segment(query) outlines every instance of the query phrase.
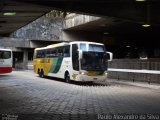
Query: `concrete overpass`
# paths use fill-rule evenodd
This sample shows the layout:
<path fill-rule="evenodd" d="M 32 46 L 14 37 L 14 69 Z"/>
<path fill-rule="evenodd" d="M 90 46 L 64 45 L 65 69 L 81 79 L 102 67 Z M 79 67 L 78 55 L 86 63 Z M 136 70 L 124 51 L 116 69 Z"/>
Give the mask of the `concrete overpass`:
<path fill-rule="evenodd" d="M 0 36 L 7 36 L 11 33 L 19 28 L 20 28 L 48 12 L 53 9 L 55 9 L 72 12 L 89 14 L 90 15 L 94 15 L 102 17 L 110 17 L 115 20 L 114 21 L 114 26 L 110 27 L 107 26 L 109 25 L 104 25 L 105 27 L 104 29 L 112 33 L 126 33 L 127 28 L 127 32 L 131 33 L 137 31 L 141 31 L 139 32 L 145 31 L 139 27 L 138 28 L 139 25 L 147 23 L 152 25 L 152 28 L 150 28 L 150 34 L 151 34 L 158 31 L 156 30 L 159 29 L 160 21 L 159 13 L 160 11 L 159 7 L 160 3 L 159 0 L 146 0 L 139 2 L 137 1 L 139 0 L 97 0 L 99 1 L 93 0 L 86 0 L 88 1 L 82 0 L 1 0 L 0 3 L 0 8 L 1 12 L 0 17 L 0 24 L 1 28 L 0 32 Z M 3 16 L 5 15 L 3 14 L 8 12 L 12 12 L 16 13 L 16 15 L 11 17 L 12 16 Z M 117 25 L 117 21 L 119 24 L 120 20 L 122 23 Z"/>

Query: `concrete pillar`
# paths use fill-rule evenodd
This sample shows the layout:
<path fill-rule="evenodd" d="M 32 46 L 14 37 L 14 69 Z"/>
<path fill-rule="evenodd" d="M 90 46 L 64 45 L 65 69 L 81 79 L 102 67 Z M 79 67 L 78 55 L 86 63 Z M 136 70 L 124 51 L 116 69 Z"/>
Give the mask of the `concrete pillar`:
<path fill-rule="evenodd" d="M 28 63 L 28 51 L 26 50 L 24 50 L 23 59 L 23 67 L 24 69 L 28 69 L 28 65 L 27 67 Z"/>

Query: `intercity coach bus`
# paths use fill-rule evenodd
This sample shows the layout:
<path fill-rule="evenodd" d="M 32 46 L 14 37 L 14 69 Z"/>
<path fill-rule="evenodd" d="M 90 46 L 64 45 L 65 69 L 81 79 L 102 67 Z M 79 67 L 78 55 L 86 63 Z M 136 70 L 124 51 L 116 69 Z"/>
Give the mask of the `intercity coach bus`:
<path fill-rule="evenodd" d="M 12 50 L 8 49 L 0 49 L 0 74 L 8 73 L 12 72 Z"/>
<path fill-rule="evenodd" d="M 70 82 L 70 80 L 81 81 L 85 82 L 86 81 L 102 81 L 106 80 L 107 74 L 107 56 L 105 48 L 103 44 L 92 42 L 85 42 L 75 41 L 73 42 L 66 42 L 50 45 L 46 47 L 38 48 L 37 47 L 34 51 L 34 58 L 33 62 L 34 68 L 34 72 L 40 76 L 40 77 L 49 76 L 65 79 L 66 82 Z"/>

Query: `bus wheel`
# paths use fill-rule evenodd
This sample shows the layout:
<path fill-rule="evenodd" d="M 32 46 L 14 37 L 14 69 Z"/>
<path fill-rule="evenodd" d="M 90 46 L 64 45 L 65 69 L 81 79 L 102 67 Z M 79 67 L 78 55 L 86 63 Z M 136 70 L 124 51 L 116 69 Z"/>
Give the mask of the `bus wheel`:
<path fill-rule="evenodd" d="M 38 73 L 39 77 L 41 76 L 40 69 L 38 69 Z"/>
<path fill-rule="evenodd" d="M 38 75 L 39 73 L 39 77 L 44 77 L 44 73 L 42 68 L 41 71 L 39 71 Z"/>
<path fill-rule="evenodd" d="M 68 83 L 70 83 L 70 78 L 69 73 L 66 73 L 65 76 L 65 81 Z"/>

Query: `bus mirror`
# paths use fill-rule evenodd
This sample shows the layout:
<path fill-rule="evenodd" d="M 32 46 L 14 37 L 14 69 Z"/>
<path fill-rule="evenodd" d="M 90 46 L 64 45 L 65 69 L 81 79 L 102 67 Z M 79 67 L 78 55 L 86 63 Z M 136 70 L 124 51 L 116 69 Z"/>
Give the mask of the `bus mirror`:
<path fill-rule="evenodd" d="M 113 53 L 109 52 L 106 52 L 108 61 L 112 61 L 113 57 Z"/>

